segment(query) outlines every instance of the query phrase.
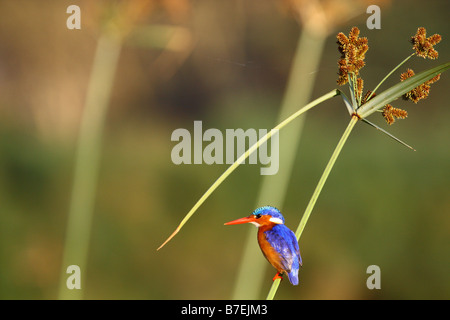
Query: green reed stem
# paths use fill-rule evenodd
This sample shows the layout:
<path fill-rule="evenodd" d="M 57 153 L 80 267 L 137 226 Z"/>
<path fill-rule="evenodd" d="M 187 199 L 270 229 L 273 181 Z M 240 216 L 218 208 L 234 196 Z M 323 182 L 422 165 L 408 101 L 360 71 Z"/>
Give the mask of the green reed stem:
<path fill-rule="evenodd" d="M 299 240 L 317 200 L 326 181 L 340 153 L 342 149 L 350 134 L 358 120 L 359 120 L 357 116 L 353 116 L 350 121 L 330 159 L 319 181 L 302 218 L 296 231 L 295 234 L 298 240 Z"/>
<path fill-rule="evenodd" d="M 297 229 L 295 233 L 298 240 L 299 240 L 314 207 L 317 200 L 328 177 L 343 147 L 355 125 L 359 119 L 357 116 L 352 116 L 352 117 L 338 144 L 333 153 L 323 173 L 309 202 Z M 266 300 L 273 300 L 276 293 L 281 280 L 277 278 L 273 283 Z"/>
<path fill-rule="evenodd" d="M 70 203 L 60 278 L 59 299 L 83 299 L 84 280 L 86 276 L 86 269 L 95 199 L 98 175 L 98 168 L 100 159 L 101 139 L 114 78 L 116 68 L 121 49 L 121 42 L 109 35 L 102 35 L 99 39 L 96 50 L 91 76 L 89 81 L 78 140 L 76 155 L 74 178 Z M 69 276 L 66 272 L 67 267 L 71 265 L 77 265 L 81 272 L 81 289 L 68 289 L 66 283 Z"/>

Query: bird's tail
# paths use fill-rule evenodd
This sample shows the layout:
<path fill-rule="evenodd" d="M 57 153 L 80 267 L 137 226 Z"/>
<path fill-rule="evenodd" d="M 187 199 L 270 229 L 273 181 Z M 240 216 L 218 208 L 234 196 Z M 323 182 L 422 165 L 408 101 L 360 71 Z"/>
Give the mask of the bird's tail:
<path fill-rule="evenodd" d="M 288 273 L 287 273 L 289 280 L 290 281 L 292 285 L 297 285 L 299 284 L 298 273 L 299 269 L 298 268 L 294 268 Z"/>

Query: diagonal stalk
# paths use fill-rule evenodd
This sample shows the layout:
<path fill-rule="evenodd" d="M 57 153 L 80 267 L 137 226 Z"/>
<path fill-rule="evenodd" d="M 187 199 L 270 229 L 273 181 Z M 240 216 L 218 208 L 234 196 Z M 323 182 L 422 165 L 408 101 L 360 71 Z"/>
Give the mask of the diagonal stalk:
<path fill-rule="evenodd" d="M 355 125 L 359 119 L 357 116 L 352 116 L 352 117 L 338 144 L 333 153 L 323 173 L 309 202 L 297 229 L 295 233 L 298 240 L 299 240 L 314 207 L 316 202 L 327 179 L 342 149 L 349 136 Z M 276 293 L 281 280 L 277 278 L 273 283 L 267 297 L 267 300 L 273 300 Z"/>
<path fill-rule="evenodd" d="M 306 105 L 290 116 L 274 128 L 261 138 L 254 144 L 231 165 L 209 188 L 195 204 L 185 217 L 182 220 L 175 230 L 162 244 L 157 250 L 159 250 L 169 242 L 181 229 L 184 225 L 211 194 L 230 174 L 254 152 L 272 136 L 303 113 L 317 105 L 340 94 L 340 90 L 333 89 L 333 90 Z"/>
<path fill-rule="evenodd" d="M 389 137 L 403 145 L 410 149 L 414 151 L 416 151 L 415 149 L 401 140 L 396 137 L 385 130 L 381 128 L 373 123 L 364 118 L 365 119 L 360 119 L 364 122 L 368 124 L 378 130 L 385 134 Z"/>
<path fill-rule="evenodd" d="M 340 140 L 331 157 L 326 167 L 312 196 L 298 227 L 295 233 L 298 240 L 302 233 L 312 211 L 323 187 L 343 147 L 346 141 L 358 120 L 359 120 L 357 116 L 353 116 L 350 121 Z"/>

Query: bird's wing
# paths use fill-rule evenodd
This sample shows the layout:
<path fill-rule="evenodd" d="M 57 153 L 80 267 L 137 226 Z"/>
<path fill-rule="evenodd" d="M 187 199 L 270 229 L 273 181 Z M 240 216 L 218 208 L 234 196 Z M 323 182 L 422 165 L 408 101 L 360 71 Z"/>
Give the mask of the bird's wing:
<path fill-rule="evenodd" d="M 298 269 L 298 264 L 302 265 L 301 264 L 301 260 L 298 243 L 294 233 L 288 228 L 284 225 L 276 225 L 270 230 L 265 232 L 267 240 L 274 249 L 280 254 L 281 262 L 285 270 L 289 272 L 293 267 Z"/>

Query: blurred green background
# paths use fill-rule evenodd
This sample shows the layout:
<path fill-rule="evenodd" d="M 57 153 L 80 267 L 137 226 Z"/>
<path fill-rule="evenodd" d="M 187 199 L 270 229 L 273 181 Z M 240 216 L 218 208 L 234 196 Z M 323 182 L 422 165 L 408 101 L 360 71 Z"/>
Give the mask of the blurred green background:
<path fill-rule="evenodd" d="M 421 25 L 431 34 L 440 33 L 444 39 L 436 48 L 441 56 L 435 62 L 415 57 L 406 64 L 418 72 L 449 61 L 449 1 L 378 1 L 381 8 L 381 30 L 368 30 L 366 25 L 368 1 L 206 1 L 173 0 L 149 1 L 46 1 L 0 0 L 0 299 L 58 299 L 65 239 L 74 174 L 78 134 L 98 38 L 105 30 L 121 37 L 121 49 L 103 129 L 86 268 L 81 270 L 83 299 L 231 299 L 247 233 L 250 226 L 223 227 L 223 223 L 252 213 L 261 179 L 259 165 L 244 165 L 231 175 L 207 201 L 169 244 L 157 253 L 156 249 L 172 232 L 191 207 L 228 165 L 173 165 L 171 133 L 179 127 L 193 131 L 193 120 L 203 120 L 203 128 L 270 128 L 275 127 L 299 34 L 306 20 L 318 16 L 316 31 L 327 36 L 311 97 L 315 98 L 336 88 L 338 51 L 335 36 L 340 30 L 346 34 L 355 25 L 370 39 L 365 68 L 361 72 L 366 88 L 373 88 L 390 70 L 412 52 L 409 39 Z M 284 280 L 278 291 L 276 299 L 450 299 L 450 175 L 449 76 L 447 71 L 431 89 L 430 97 L 416 105 L 399 99 L 392 104 L 409 111 L 409 117 L 388 127 L 380 115 L 374 114 L 370 119 L 416 148 L 414 153 L 364 124 L 357 125 L 336 164 L 317 203 L 300 241 L 304 265 L 300 272 L 300 286 L 294 287 Z M 287 226 L 295 230 L 319 178 L 350 117 L 340 98 L 335 98 L 308 112 L 283 208 Z M 81 7 L 81 30 L 66 29 L 67 7 L 73 3 Z M 381 290 L 368 290 L 366 268 L 375 264 L 381 267 Z M 275 271 L 264 261 L 266 276 L 259 299 L 267 295 Z M 381 89 L 398 82 L 398 72 Z M 311 72 L 301 75 L 305 83 L 311 80 Z M 280 132 L 281 149 L 286 147 Z"/>

